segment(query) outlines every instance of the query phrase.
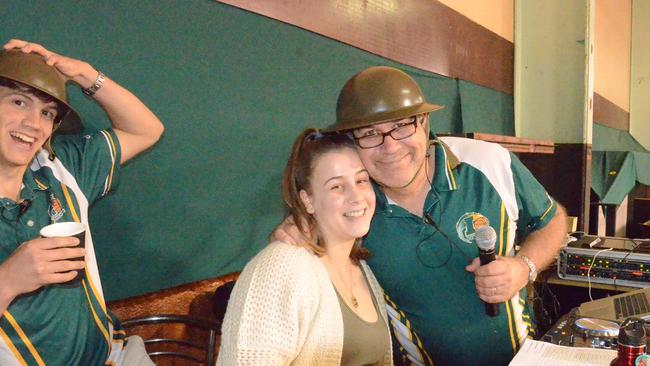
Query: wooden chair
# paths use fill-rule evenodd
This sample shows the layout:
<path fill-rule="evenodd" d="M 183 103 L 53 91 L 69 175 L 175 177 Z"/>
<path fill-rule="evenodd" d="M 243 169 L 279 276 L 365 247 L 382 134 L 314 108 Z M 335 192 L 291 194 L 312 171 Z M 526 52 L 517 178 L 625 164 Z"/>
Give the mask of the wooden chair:
<path fill-rule="evenodd" d="M 115 301 L 108 304 L 109 308 L 122 322 L 128 335 L 138 335 L 143 338 L 147 351 L 158 366 L 175 365 L 173 366 L 204 364 L 213 365 L 220 345 L 220 328 L 230 291 L 240 273 L 232 273 L 221 277 L 200 281 L 131 298 Z M 215 308 L 224 310 L 215 313 Z"/>
<path fill-rule="evenodd" d="M 121 323 L 128 333 L 138 327 L 155 326 L 159 327 L 165 324 L 174 324 L 181 325 L 189 330 L 196 329 L 204 330 L 208 332 L 207 340 L 200 344 L 194 336 L 187 339 L 181 338 L 154 338 L 144 340 L 145 347 L 150 358 L 159 365 L 160 358 L 174 358 L 179 359 L 200 365 L 213 365 L 216 360 L 216 352 L 215 348 L 218 334 L 219 336 L 222 322 L 189 316 L 171 315 L 155 315 L 141 318 L 127 320 Z"/>

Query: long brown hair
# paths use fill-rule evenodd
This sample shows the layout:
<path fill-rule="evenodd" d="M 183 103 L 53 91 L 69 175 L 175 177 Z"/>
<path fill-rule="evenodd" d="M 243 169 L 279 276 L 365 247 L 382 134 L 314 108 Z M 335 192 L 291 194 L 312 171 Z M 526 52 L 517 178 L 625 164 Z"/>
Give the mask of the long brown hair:
<path fill-rule="evenodd" d="M 289 213 L 293 218 L 299 230 L 310 236 L 305 245 L 320 257 L 325 253 L 323 238 L 318 228 L 318 224 L 313 215 L 309 214 L 300 196 L 300 191 L 304 190 L 311 195 L 311 178 L 316 160 L 326 153 L 343 149 L 351 149 L 356 152 L 355 144 L 351 137 L 346 134 L 336 133 L 323 134 L 320 130 L 313 128 L 308 128 L 297 137 L 293 144 L 290 157 L 284 170 L 282 187 L 283 199 Z M 349 256 L 354 260 L 367 259 L 371 254 L 363 247 L 361 238 L 357 238 Z"/>

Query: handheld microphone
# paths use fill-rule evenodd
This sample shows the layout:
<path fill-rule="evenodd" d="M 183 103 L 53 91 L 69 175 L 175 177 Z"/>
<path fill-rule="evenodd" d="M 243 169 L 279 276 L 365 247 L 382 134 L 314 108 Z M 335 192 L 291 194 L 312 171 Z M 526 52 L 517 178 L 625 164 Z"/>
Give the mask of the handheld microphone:
<path fill-rule="evenodd" d="M 475 231 L 475 240 L 478 247 L 481 266 L 485 265 L 495 260 L 495 246 L 497 238 L 496 231 L 490 226 L 482 226 Z M 499 303 L 490 303 L 484 302 L 485 306 L 486 315 L 493 317 L 499 315 Z"/>

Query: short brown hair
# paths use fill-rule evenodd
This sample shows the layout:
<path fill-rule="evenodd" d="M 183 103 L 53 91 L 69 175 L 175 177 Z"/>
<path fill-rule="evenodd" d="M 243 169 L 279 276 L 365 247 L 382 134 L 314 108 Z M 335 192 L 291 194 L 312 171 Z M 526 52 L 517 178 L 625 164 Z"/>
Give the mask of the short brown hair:
<path fill-rule="evenodd" d="M 309 234 L 311 240 L 304 244 L 318 256 L 324 255 L 324 244 L 322 236 L 318 229 L 317 221 L 312 215 L 308 213 L 300 196 L 301 189 L 311 194 L 311 178 L 316 160 L 326 153 L 342 149 L 350 149 L 356 152 L 356 148 L 353 140 L 349 135 L 340 133 L 323 133 L 319 130 L 314 128 L 308 128 L 301 133 L 293 143 L 290 157 L 284 170 L 282 187 L 283 199 L 289 213 L 293 218 L 298 228 L 301 232 Z M 350 254 L 350 258 L 357 263 L 361 259 L 366 259 L 370 256 L 370 252 L 362 246 L 362 238 L 357 238 Z"/>

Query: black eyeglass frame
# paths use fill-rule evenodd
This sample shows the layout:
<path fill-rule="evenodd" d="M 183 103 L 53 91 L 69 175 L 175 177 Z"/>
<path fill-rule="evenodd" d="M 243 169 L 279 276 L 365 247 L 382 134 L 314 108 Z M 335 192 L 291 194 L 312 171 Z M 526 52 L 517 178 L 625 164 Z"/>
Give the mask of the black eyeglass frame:
<path fill-rule="evenodd" d="M 397 141 L 405 139 L 410 137 L 414 135 L 417 131 L 417 122 L 423 123 L 425 119 L 425 114 L 422 114 L 409 117 L 411 121 L 403 124 L 392 129 L 386 132 L 375 131 L 378 133 L 371 136 L 365 136 L 357 137 L 354 133 L 354 129 L 351 134 L 357 146 L 363 149 L 369 149 L 381 146 L 385 141 L 385 137 L 389 135 L 393 140 Z M 398 137 L 393 136 L 393 132 L 400 129 L 404 128 L 411 125 L 415 126 L 414 127 L 413 132 L 408 135 L 397 138 Z M 362 146 L 359 140 L 370 137 L 374 138 L 380 136 L 381 136 L 381 142 L 375 145 L 371 146 Z"/>

